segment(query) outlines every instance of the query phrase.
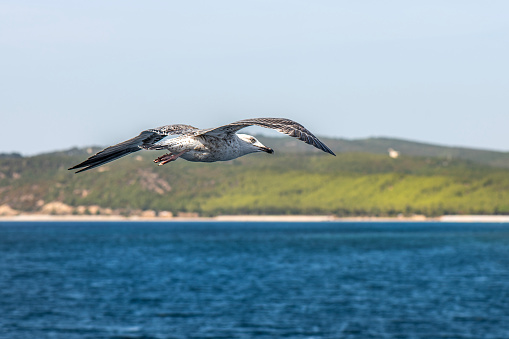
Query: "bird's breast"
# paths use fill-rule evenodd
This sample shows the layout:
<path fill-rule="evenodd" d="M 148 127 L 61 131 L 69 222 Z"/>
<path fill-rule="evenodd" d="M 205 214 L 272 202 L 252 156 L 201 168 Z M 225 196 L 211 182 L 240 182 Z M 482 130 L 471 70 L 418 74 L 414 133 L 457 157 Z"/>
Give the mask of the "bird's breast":
<path fill-rule="evenodd" d="M 181 156 L 184 159 L 190 161 L 206 162 L 225 161 L 231 160 L 241 156 L 239 145 L 233 140 L 229 138 L 225 139 L 214 137 L 204 137 L 200 138 L 197 138 L 188 145 L 188 151 Z"/>

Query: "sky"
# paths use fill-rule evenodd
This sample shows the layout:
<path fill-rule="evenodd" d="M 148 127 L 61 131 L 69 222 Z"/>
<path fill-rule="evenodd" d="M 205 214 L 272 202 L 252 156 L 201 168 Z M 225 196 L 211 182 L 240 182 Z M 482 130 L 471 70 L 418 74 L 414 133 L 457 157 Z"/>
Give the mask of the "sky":
<path fill-rule="evenodd" d="M 184 123 L 205 129 L 242 119 L 257 117 L 285 117 L 298 121 L 318 136 L 353 139 L 372 137 L 391 137 L 443 145 L 509 151 L 509 1 L 338 1 L 263 0 L 169 1 L 56 1 L 2 0 L 0 6 L 0 152 L 17 152 L 27 155 L 93 145 L 107 146 L 133 137 L 142 130 L 168 124 Z M 247 131 L 253 133 L 265 132 L 261 127 Z"/>

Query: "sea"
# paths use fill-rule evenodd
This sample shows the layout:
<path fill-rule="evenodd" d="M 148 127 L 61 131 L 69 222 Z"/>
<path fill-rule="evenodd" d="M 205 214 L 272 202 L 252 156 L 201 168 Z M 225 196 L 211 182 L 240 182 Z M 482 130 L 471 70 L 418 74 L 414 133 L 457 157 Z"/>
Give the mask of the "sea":
<path fill-rule="evenodd" d="M 456 223 L 326 222 L 319 223 L 223 222 L 1 222 L 0 227 L 0 338 L 126 338 L 461 338 L 509 338 L 509 224 Z"/>

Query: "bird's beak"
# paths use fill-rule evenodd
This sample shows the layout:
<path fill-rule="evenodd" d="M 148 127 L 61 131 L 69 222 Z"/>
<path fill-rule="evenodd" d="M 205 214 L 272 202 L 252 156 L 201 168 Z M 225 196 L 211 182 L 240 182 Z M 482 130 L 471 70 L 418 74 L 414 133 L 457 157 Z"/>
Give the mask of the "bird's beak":
<path fill-rule="evenodd" d="M 262 146 L 264 147 L 259 146 L 258 149 L 259 147 L 260 151 L 263 151 L 267 153 L 272 154 L 274 153 L 274 150 L 268 147 Z"/>

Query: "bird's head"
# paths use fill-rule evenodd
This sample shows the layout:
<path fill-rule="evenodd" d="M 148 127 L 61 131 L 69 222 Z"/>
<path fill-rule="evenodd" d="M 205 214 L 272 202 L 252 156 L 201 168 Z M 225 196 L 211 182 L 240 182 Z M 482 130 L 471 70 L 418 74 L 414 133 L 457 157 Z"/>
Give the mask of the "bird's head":
<path fill-rule="evenodd" d="M 245 134 L 237 134 L 237 135 L 242 142 L 242 148 L 248 153 L 260 152 L 261 151 L 266 152 L 270 154 L 274 153 L 273 149 L 269 148 L 264 145 L 258 140 L 253 136 Z"/>

